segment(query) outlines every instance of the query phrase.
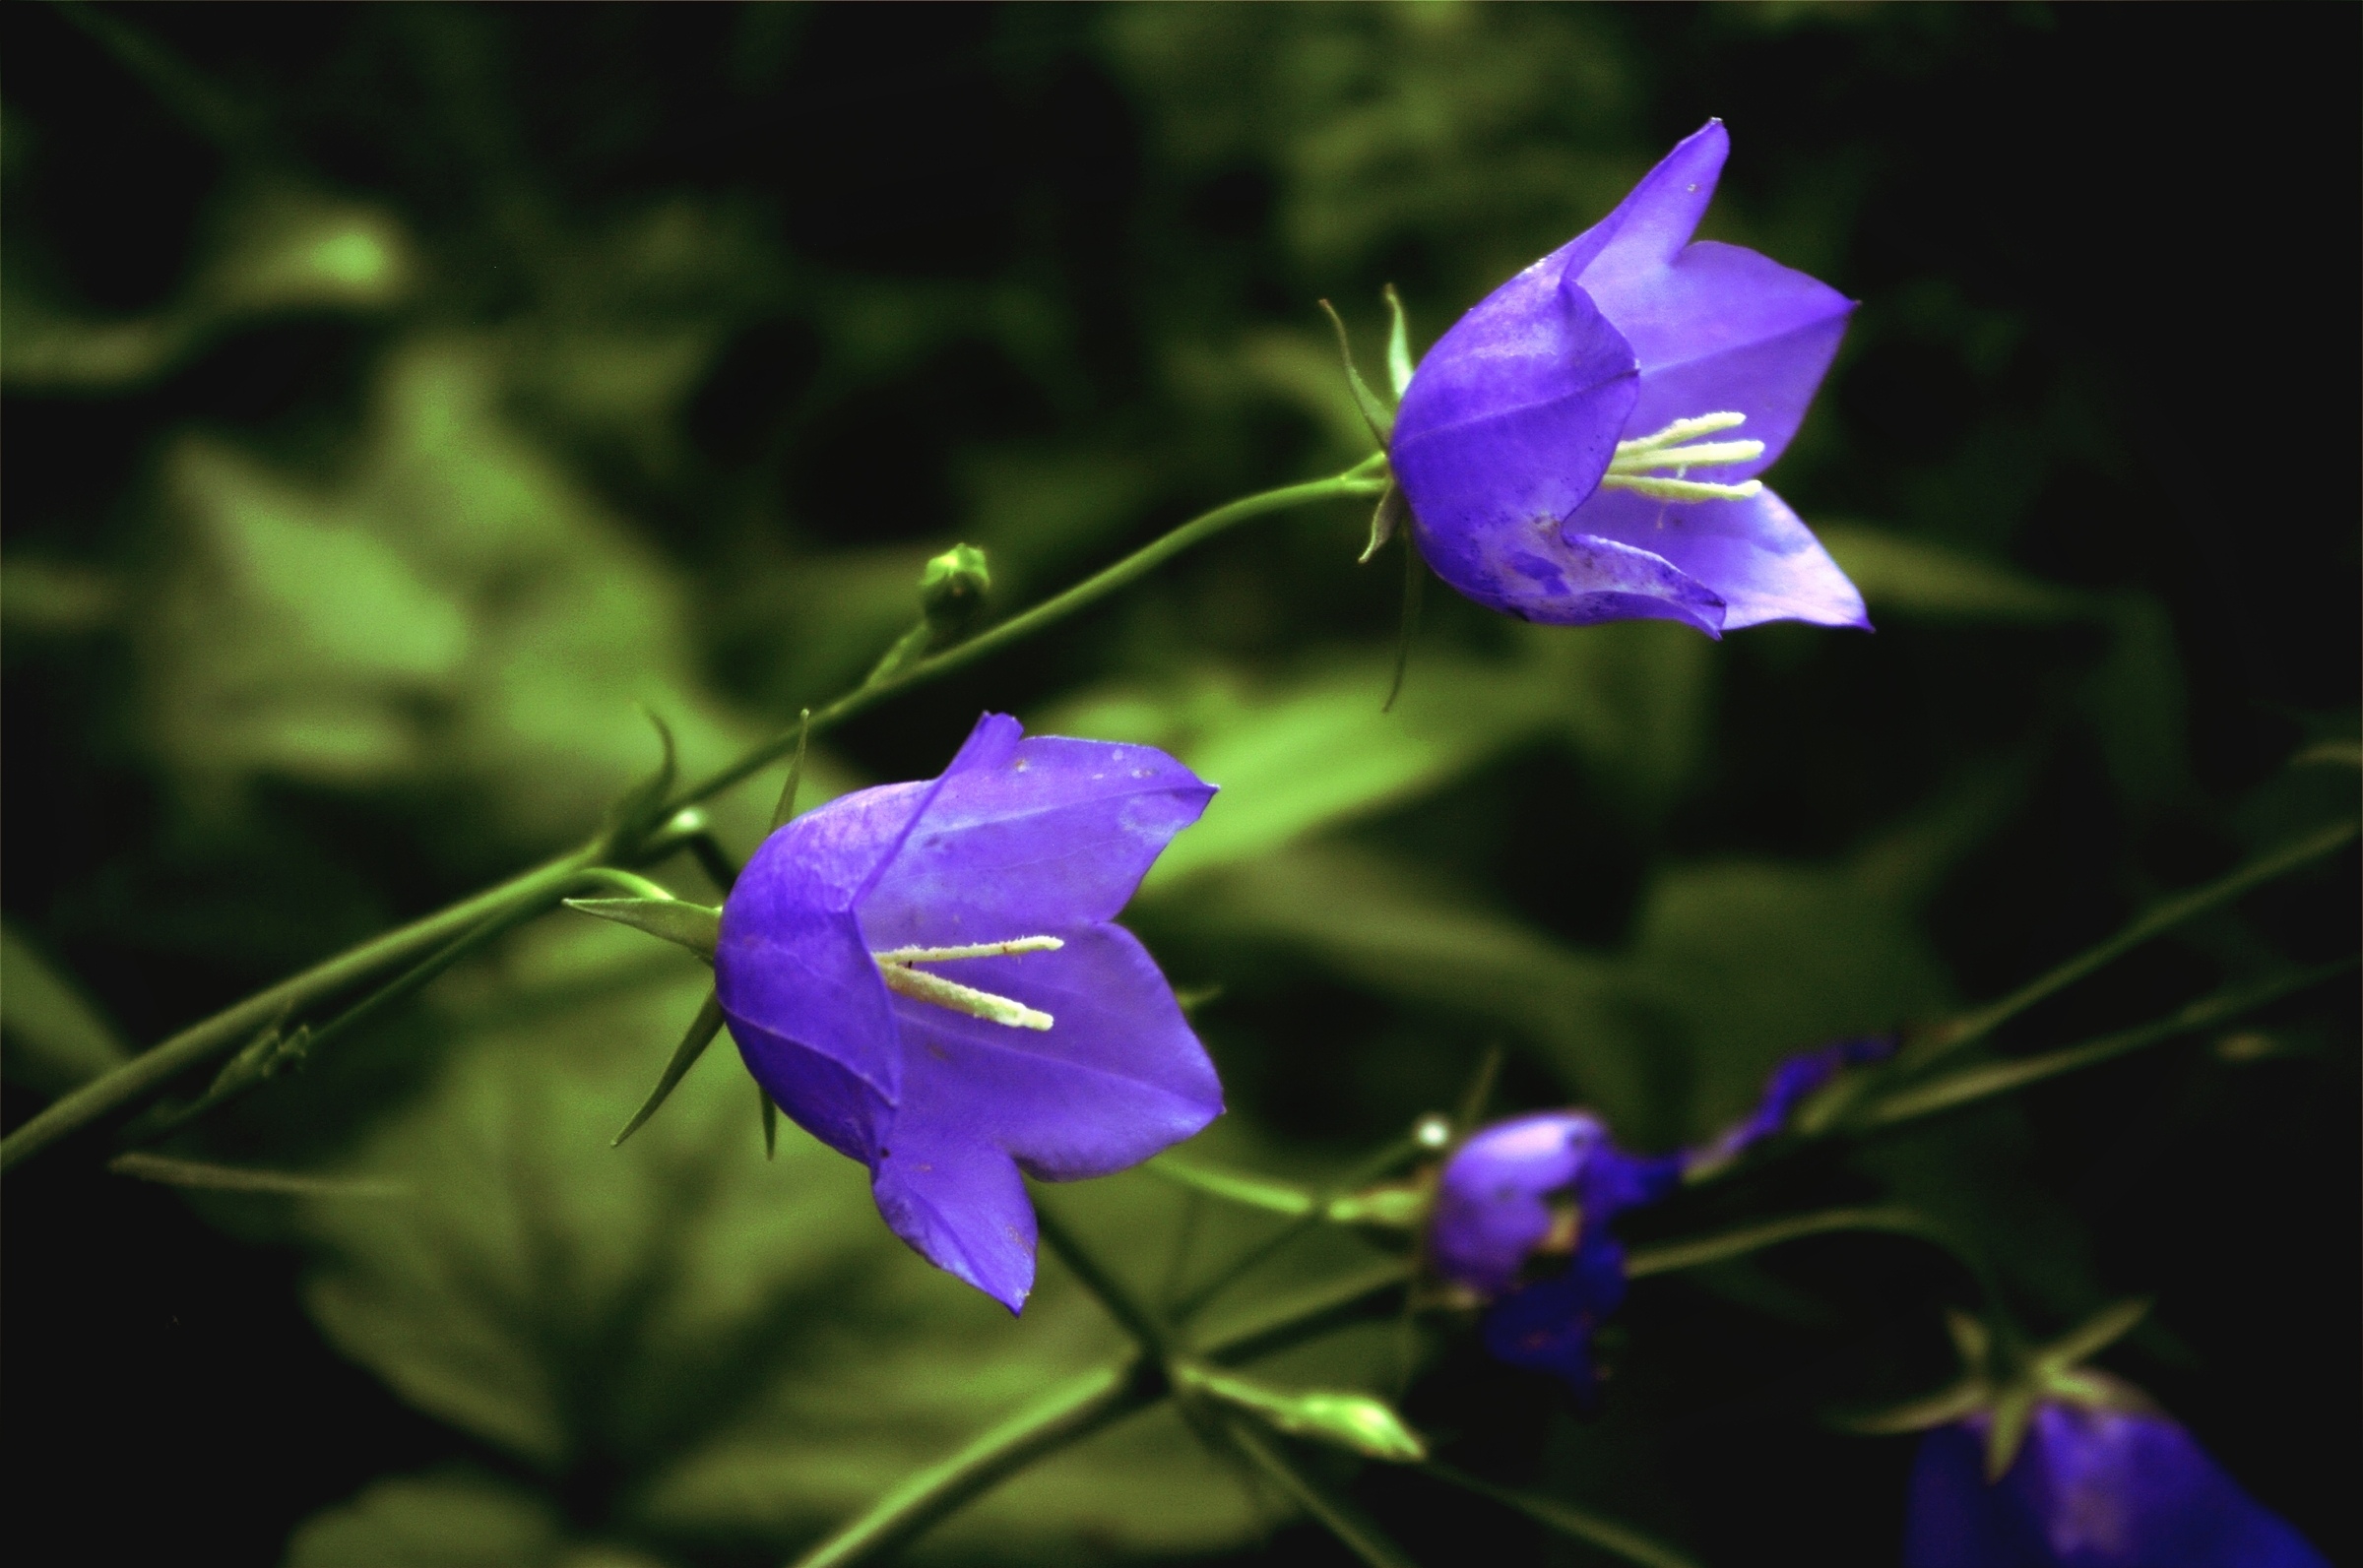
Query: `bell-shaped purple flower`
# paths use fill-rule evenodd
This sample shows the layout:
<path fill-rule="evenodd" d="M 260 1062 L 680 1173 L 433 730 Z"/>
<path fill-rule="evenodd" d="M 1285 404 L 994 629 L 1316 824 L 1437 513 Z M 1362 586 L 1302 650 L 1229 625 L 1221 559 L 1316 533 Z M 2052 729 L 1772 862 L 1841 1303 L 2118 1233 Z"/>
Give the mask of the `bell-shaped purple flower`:
<path fill-rule="evenodd" d="M 1730 144 L 1720 121 L 1713 121 L 1675 148 L 1606 218 L 1483 299 L 1428 351 L 1405 390 L 1389 445 L 1390 466 L 1409 503 L 1417 545 L 1432 568 L 1466 597 L 1528 620 L 1571 625 L 1639 617 L 1681 620 L 1711 635 L 1775 619 L 1868 627 L 1861 596 L 1787 505 L 1756 478 L 1787 447 L 1834 354 L 1853 302 L 1817 281 L 1744 248 L 1690 239 L 1715 189 Z"/>
<path fill-rule="evenodd" d="M 1222 1110 L 1220 1082 L 1156 965 L 1137 940 L 1112 921 L 1170 839 L 1198 818 L 1215 789 L 1156 748 L 1054 737 L 1027 738 L 1014 719 L 987 714 L 939 779 L 858 790 L 794 820 L 763 844 L 725 903 L 715 960 L 717 998 L 750 1071 L 784 1111 L 818 1138 L 871 1167 L 874 1198 L 890 1228 L 930 1261 L 1018 1311 L 1033 1286 L 1037 1232 L 1020 1172 L 1067 1180 L 1122 1170 L 1200 1130 Z"/>
<path fill-rule="evenodd" d="M 2180 1425 L 2129 1386 L 2087 1368 L 2076 1374 L 2098 1397 L 2039 1402 L 2015 1459 L 1998 1482 L 1984 1478 L 1987 1416 L 1983 1411 L 1926 1433 L 1910 1480 L 1904 1568 L 2328 1568 L 2327 1560 L 2286 1523 L 2252 1499 Z"/>
<path fill-rule="evenodd" d="M 1582 1109 L 1526 1114 L 1482 1128 L 1453 1152 L 1438 1174 L 1427 1242 L 1427 1265 L 1454 1298 L 1487 1307 L 1480 1329 L 1489 1352 L 1503 1362 L 1556 1375 L 1580 1398 L 1589 1398 L 1597 1379 L 1591 1351 L 1592 1335 L 1622 1302 L 1626 1286 L 1623 1247 L 1607 1226 L 1617 1215 L 1670 1194 L 1682 1181 L 1683 1156 L 1635 1157 L 1619 1148 L 1601 1118 Z"/>

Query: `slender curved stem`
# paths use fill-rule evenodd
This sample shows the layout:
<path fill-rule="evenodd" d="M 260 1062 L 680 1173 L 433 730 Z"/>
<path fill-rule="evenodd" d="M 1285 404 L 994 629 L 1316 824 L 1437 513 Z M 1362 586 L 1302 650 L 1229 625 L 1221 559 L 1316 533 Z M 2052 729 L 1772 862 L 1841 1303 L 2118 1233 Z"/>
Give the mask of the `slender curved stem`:
<path fill-rule="evenodd" d="M 1889 1206 L 1828 1210 L 1787 1217 L 1694 1238 L 1633 1247 L 1627 1258 L 1626 1273 L 1631 1279 L 1722 1262 L 1789 1241 L 1819 1234 L 1871 1231 L 1936 1239 L 1930 1223 L 1912 1212 Z"/>
<path fill-rule="evenodd" d="M 1958 1018 L 1907 1050 L 1897 1065 L 1911 1071 L 1977 1040 L 2025 1010 L 2157 935 L 2345 846 L 2357 837 L 2358 824 L 2349 820 L 2260 856 L 2220 878 L 2155 905 L 2108 939 L 2088 949 L 2010 994 Z"/>
<path fill-rule="evenodd" d="M 846 1568 L 875 1560 L 905 1544 L 1010 1474 L 1162 1400 L 1170 1390 L 1162 1371 L 1143 1353 L 1138 1352 L 1069 1380 L 935 1465 L 915 1474 L 795 1561 L 794 1568 Z M 1227 1366 L 1268 1355 L 1394 1305 L 1406 1282 L 1406 1272 L 1399 1267 L 1348 1279 L 1338 1286 L 1314 1292 L 1257 1322 L 1207 1343 L 1200 1351 L 1206 1359 Z"/>
<path fill-rule="evenodd" d="M 477 925 L 519 909 L 550 905 L 596 855 L 588 846 L 318 964 L 182 1031 L 147 1052 L 59 1098 L 0 1142 L 0 1170 L 7 1170 L 70 1134 L 119 1113 L 186 1072 L 231 1050 L 280 1018 L 317 1004 L 395 966 L 416 959 Z"/>
<path fill-rule="evenodd" d="M 609 846 L 597 838 L 565 855 L 346 951 L 190 1026 L 135 1059 L 60 1098 L 0 1142 L 0 1172 L 11 1168 L 75 1132 L 122 1112 L 190 1070 L 235 1048 L 259 1031 L 438 947 L 483 921 L 557 901 L 551 889 L 609 858 Z M 657 815 L 659 822 L 733 785 L 796 748 L 805 732 L 825 730 L 894 696 L 993 654 L 1106 597 L 1191 546 L 1248 519 L 1324 500 L 1375 493 L 1385 481 L 1372 476 L 1383 460 L 1375 457 L 1338 475 L 1246 496 L 1193 519 L 1084 582 L 953 649 L 912 664 L 890 678 L 855 689 L 683 792 Z"/>
<path fill-rule="evenodd" d="M 2165 1018 L 2048 1052 L 1967 1069 L 1874 1098 L 1840 1124 L 1847 1131 L 1870 1132 L 1967 1105 L 2120 1057 L 2150 1045 L 2212 1027 L 2353 970 L 2358 960 L 2350 957 L 2254 985 L 2223 990 L 2195 1001 Z"/>
<path fill-rule="evenodd" d="M 938 1463 L 912 1474 L 862 1514 L 797 1560 L 794 1568 L 842 1568 L 872 1560 L 909 1542 L 930 1526 L 1028 1464 L 1094 1433 L 1145 1403 L 1137 1387 L 1138 1364 L 1103 1366 L 1068 1380 Z"/>
<path fill-rule="evenodd" d="M 1369 462 L 1341 474 L 1245 496 L 1192 519 L 1072 588 L 950 649 L 916 661 L 884 679 L 862 685 L 823 707 L 715 774 L 687 787 L 671 805 L 671 809 L 694 804 L 734 785 L 795 749 L 800 735 L 822 733 L 896 695 L 984 659 L 1080 611 L 1127 586 L 1183 551 L 1252 518 L 1325 500 L 1377 493 L 1384 481 L 1367 476 Z"/>

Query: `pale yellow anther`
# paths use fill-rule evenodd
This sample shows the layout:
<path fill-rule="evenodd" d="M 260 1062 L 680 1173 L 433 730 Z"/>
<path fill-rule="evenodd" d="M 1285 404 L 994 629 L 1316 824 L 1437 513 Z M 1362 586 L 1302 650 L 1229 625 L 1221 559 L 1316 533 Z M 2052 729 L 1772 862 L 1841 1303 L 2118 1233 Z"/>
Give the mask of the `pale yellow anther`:
<path fill-rule="evenodd" d="M 1048 1031 L 1054 1025 L 1053 1016 L 1006 997 L 951 981 L 935 973 L 911 968 L 915 964 L 1054 951 L 1064 946 L 1062 939 L 1050 936 L 1031 936 L 996 942 L 938 948 L 911 947 L 872 953 L 885 986 L 895 993 L 1006 1027 Z"/>
<path fill-rule="evenodd" d="M 1754 478 L 1734 483 L 1689 479 L 1684 475 L 1690 468 L 1752 461 L 1762 456 L 1765 447 L 1760 441 L 1747 440 L 1683 445 L 1694 437 L 1718 433 L 1746 423 L 1744 412 L 1721 411 L 1674 421 L 1651 435 L 1619 443 L 1601 487 L 1629 490 L 1658 500 L 1681 502 L 1751 498 L 1761 491 L 1761 483 Z"/>

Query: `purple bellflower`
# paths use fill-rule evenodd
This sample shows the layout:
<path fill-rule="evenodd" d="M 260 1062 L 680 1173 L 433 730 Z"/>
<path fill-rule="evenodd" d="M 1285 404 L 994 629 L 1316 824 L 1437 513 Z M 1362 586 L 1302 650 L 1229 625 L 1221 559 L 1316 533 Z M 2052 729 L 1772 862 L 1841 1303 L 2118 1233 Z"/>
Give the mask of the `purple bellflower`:
<path fill-rule="evenodd" d="M 1409 505 L 1415 540 L 1430 567 L 1469 599 L 1532 621 L 1580 625 L 1627 618 L 1673 618 L 1712 635 L 1776 619 L 1869 628 L 1861 596 L 1790 508 L 1756 477 L 1786 449 L 1834 354 L 1853 303 L 1823 283 L 1742 247 L 1692 240 L 1730 149 L 1724 126 L 1713 120 L 1675 148 L 1605 219 L 1500 286 L 1433 345 L 1405 388 L 1389 445 L 1390 466 Z"/>
<path fill-rule="evenodd" d="M 987 714 L 938 779 L 861 789 L 793 820 L 762 845 L 724 905 L 715 961 L 717 998 L 750 1072 L 783 1110 L 821 1141 L 870 1166 L 874 1198 L 890 1228 L 930 1261 L 1017 1311 L 1033 1286 L 1037 1230 L 1020 1172 L 1061 1181 L 1122 1170 L 1201 1129 L 1223 1109 L 1219 1080 L 1155 963 L 1134 936 L 1111 922 L 1171 838 L 1199 817 L 1215 788 L 1156 748 L 1054 737 L 1026 737 L 1014 719 Z"/>
<path fill-rule="evenodd" d="M 2251 1498 L 2181 1426 L 2129 1385 L 2088 1369 L 2076 1370 L 2074 1390 L 2056 1392 L 2037 1403 L 2015 1458 L 1998 1482 L 1985 1479 L 1990 1414 L 1979 1411 L 1930 1431 L 1922 1439 L 1909 1485 L 1904 1568 L 2329 1568 L 2325 1559 L 2286 1523 Z"/>
<path fill-rule="evenodd" d="M 1639 1157 L 1620 1149 L 1601 1117 L 1581 1109 L 1529 1113 L 1482 1128 L 1453 1151 L 1438 1175 L 1426 1240 L 1427 1264 L 1450 1300 L 1485 1308 L 1479 1330 L 1489 1352 L 1499 1361 L 1558 1376 L 1580 1401 L 1592 1399 L 1598 1381 L 1591 1341 L 1626 1294 L 1625 1249 L 1607 1226 L 1618 1215 L 1671 1196 L 1693 1165 L 1724 1162 L 1785 1129 L 1798 1104 L 1845 1067 L 1891 1054 L 1893 1040 L 1878 1037 L 1838 1042 L 1791 1057 L 1772 1072 L 1756 1110 L 1702 1150 Z"/>

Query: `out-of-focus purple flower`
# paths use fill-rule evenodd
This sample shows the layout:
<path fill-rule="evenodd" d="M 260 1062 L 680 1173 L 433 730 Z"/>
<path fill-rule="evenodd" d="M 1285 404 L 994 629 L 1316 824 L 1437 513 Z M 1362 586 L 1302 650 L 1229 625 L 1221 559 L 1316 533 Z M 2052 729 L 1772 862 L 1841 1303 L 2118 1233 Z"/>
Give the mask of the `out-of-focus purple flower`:
<path fill-rule="evenodd" d="M 813 1135 L 871 1167 L 874 1198 L 890 1228 L 930 1261 L 1018 1311 L 1033 1285 L 1037 1232 L 1020 1172 L 1065 1180 L 1121 1170 L 1201 1129 L 1222 1110 L 1220 1083 L 1158 968 L 1137 940 L 1112 921 L 1170 839 L 1198 818 L 1215 789 L 1156 748 L 1054 737 L 1026 738 L 1014 719 L 987 714 L 939 779 L 859 790 L 794 820 L 763 844 L 725 903 L 715 960 L 717 997 L 751 1073 L 784 1110 Z"/>
<path fill-rule="evenodd" d="M 2093 1391 L 2083 1399 L 2047 1398 L 2036 1406 L 2021 1448 L 2001 1480 L 1988 1483 L 1984 1470 L 1989 1415 L 1981 1411 L 1926 1433 L 1910 1480 L 1904 1568 L 2327 1568 L 2327 1561 L 2287 1524 L 2252 1499 L 2182 1427 L 2131 1387 L 2086 1368 L 2076 1376 Z"/>
<path fill-rule="evenodd" d="M 1427 352 L 1406 388 L 1389 444 L 1390 465 L 1409 504 L 1419 550 L 1438 575 L 1470 599 L 1529 620 L 1572 625 L 1637 617 L 1681 620 L 1710 635 L 1777 619 L 1868 627 L 1860 595 L 1793 512 L 1755 477 L 1786 449 L 1833 356 L 1853 303 L 1818 281 L 1739 246 L 1689 241 L 1713 193 L 1730 145 L 1720 121 L 1712 121 L 1673 150 L 1607 218 L 1489 294 Z"/>
<path fill-rule="evenodd" d="M 1782 1131 L 1801 1100 L 1849 1066 L 1883 1058 L 1894 1049 L 1890 1038 L 1845 1040 L 1793 1056 L 1776 1068 L 1755 1112 L 1701 1150 L 1640 1157 L 1620 1149 L 1602 1118 L 1581 1108 L 1525 1114 L 1478 1130 L 1450 1155 L 1438 1174 L 1425 1241 L 1427 1265 L 1448 1299 L 1486 1308 L 1480 1329 L 1489 1352 L 1503 1362 L 1557 1375 L 1581 1399 L 1592 1395 L 1597 1377 L 1590 1345 L 1597 1329 L 1621 1304 L 1626 1290 L 1625 1250 L 1608 1226 L 1619 1215 L 1670 1196 L 1694 1164 L 1725 1162 L 1755 1143 Z"/>

